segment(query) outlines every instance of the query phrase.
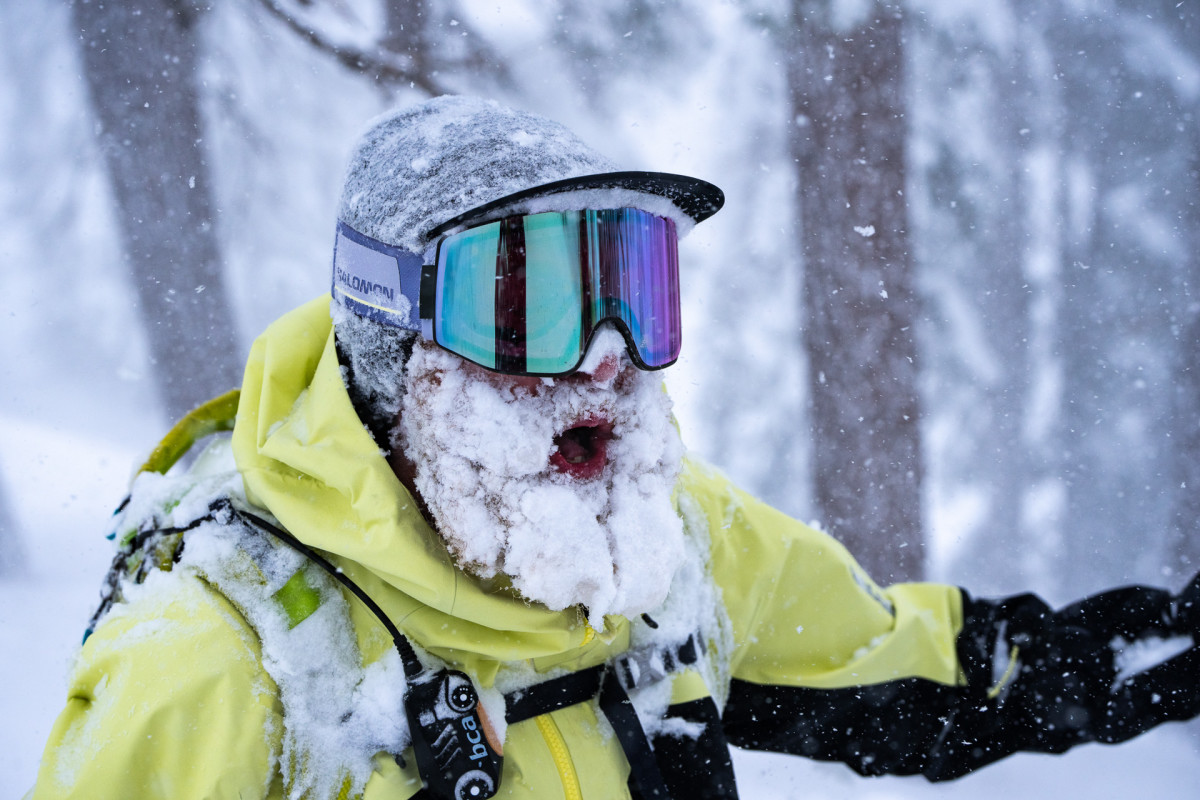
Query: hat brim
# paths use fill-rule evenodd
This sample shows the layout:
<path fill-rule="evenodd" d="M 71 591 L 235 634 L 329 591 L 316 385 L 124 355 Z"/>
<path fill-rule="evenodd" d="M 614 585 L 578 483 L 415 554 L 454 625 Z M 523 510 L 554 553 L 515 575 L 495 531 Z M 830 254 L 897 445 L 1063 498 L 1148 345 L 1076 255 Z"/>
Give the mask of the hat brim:
<path fill-rule="evenodd" d="M 724 204 L 724 195 L 721 189 L 707 181 L 677 174 L 635 171 L 622 171 L 574 177 L 533 187 L 499 198 L 460 214 L 430 230 L 427 236 L 435 238 L 452 229 L 467 225 L 477 219 L 489 216 L 498 209 L 532 198 L 572 191 L 610 188 L 630 190 L 664 198 L 672 202 L 679 210 L 698 223 L 714 215 Z"/>

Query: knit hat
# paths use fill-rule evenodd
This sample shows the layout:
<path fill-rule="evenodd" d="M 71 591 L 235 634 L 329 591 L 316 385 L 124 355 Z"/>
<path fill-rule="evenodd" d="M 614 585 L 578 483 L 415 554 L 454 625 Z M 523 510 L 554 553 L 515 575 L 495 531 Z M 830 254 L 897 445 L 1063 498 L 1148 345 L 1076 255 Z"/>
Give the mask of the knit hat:
<path fill-rule="evenodd" d="M 338 219 L 362 235 L 415 254 L 422 254 L 432 239 L 457 224 L 484 219 L 489 212 L 522 213 L 573 208 L 635 206 L 676 219 L 680 231 L 716 212 L 724 201 L 720 190 L 708 183 L 674 174 L 617 171 L 615 165 L 557 122 L 536 115 L 503 107 L 496 102 L 457 96 L 444 96 L 382 116 L 373 121 L 352 154 L 341 198 Z"/>

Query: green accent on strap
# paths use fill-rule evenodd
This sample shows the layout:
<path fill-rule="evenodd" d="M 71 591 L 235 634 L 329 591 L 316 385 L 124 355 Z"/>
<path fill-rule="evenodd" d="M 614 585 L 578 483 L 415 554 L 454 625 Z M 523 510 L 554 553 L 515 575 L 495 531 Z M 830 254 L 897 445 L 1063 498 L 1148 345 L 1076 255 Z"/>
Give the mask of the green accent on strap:
<path fill-rule="evenodd" d="M 142 466 L 138 472 L 166 473 L 197 440 L 212 434 L 233 429 L 240 395 L 240 389 L 234 389 L 199 406 L 183 417 L 165 436 Z"/>
<path fill-rule="evenodd" d="M 273 596 L 282 608 L 289 620 L 289 629 L 294 628 L 310 616 L 318 609 L 322 602 L 319 592 L 309 584 L 302 568 L 294 574 Z"/>

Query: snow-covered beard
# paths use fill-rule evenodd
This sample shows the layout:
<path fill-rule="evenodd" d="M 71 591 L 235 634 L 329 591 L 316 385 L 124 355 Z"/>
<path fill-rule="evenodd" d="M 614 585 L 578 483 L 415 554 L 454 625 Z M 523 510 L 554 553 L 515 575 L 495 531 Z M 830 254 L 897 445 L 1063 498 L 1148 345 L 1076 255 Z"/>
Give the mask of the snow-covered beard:
<path fill-rule="evenodd" d="M 659 375 L 625 366 L 611 381 L 542 380 L 525 387 L 501 376 L 482 376 L 482 370 L 429 343 L 417 341 L 406 368 L 397 444 L 416 466 L 415 485 L 459 566 L 485 579 L 504 574 L 522 596 L 557 611 L 575 605 L 585 606 L 592 625 L 599 627 L 605 614 L 635 615 L 657 608 L 666 596 L 672 579 L 683 558 L 683 527 L 670 499 L 682 458 L 682 445 L 671 418 L 671 406 Z M 602 470 L 594 477 L 581 480 L 550 465 L 557 435 L 585 421 L 611 421 L 613 438 L 607 441 Z M 604 349 L 603 334 L 619 354 L 624 342 L 615 331 L 602 330 L 591 349 Z"/>

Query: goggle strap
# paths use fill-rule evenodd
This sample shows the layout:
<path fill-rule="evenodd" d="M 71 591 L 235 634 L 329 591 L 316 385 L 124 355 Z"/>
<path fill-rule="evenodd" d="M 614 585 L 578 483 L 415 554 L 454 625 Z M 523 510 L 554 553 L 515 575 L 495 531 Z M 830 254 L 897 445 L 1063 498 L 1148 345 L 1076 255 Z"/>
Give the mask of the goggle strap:
<path fill-rule="evenodd" d="M 369 237 L 339 221 L 335 242 L 331 292 L 336 299 L 356 314 L 403 329 L 418 330 L 422 327 L 419 314 L 424 260 L 423 255 L 392 246 Z"/>
<path fill-rule="evenodd" d="M 436 264 L 423 264 L 421 270 L 419 312 L 422 337 L 427 340 L 433 340 L 433 311 L 436 299 L 438 268 Z"/>

